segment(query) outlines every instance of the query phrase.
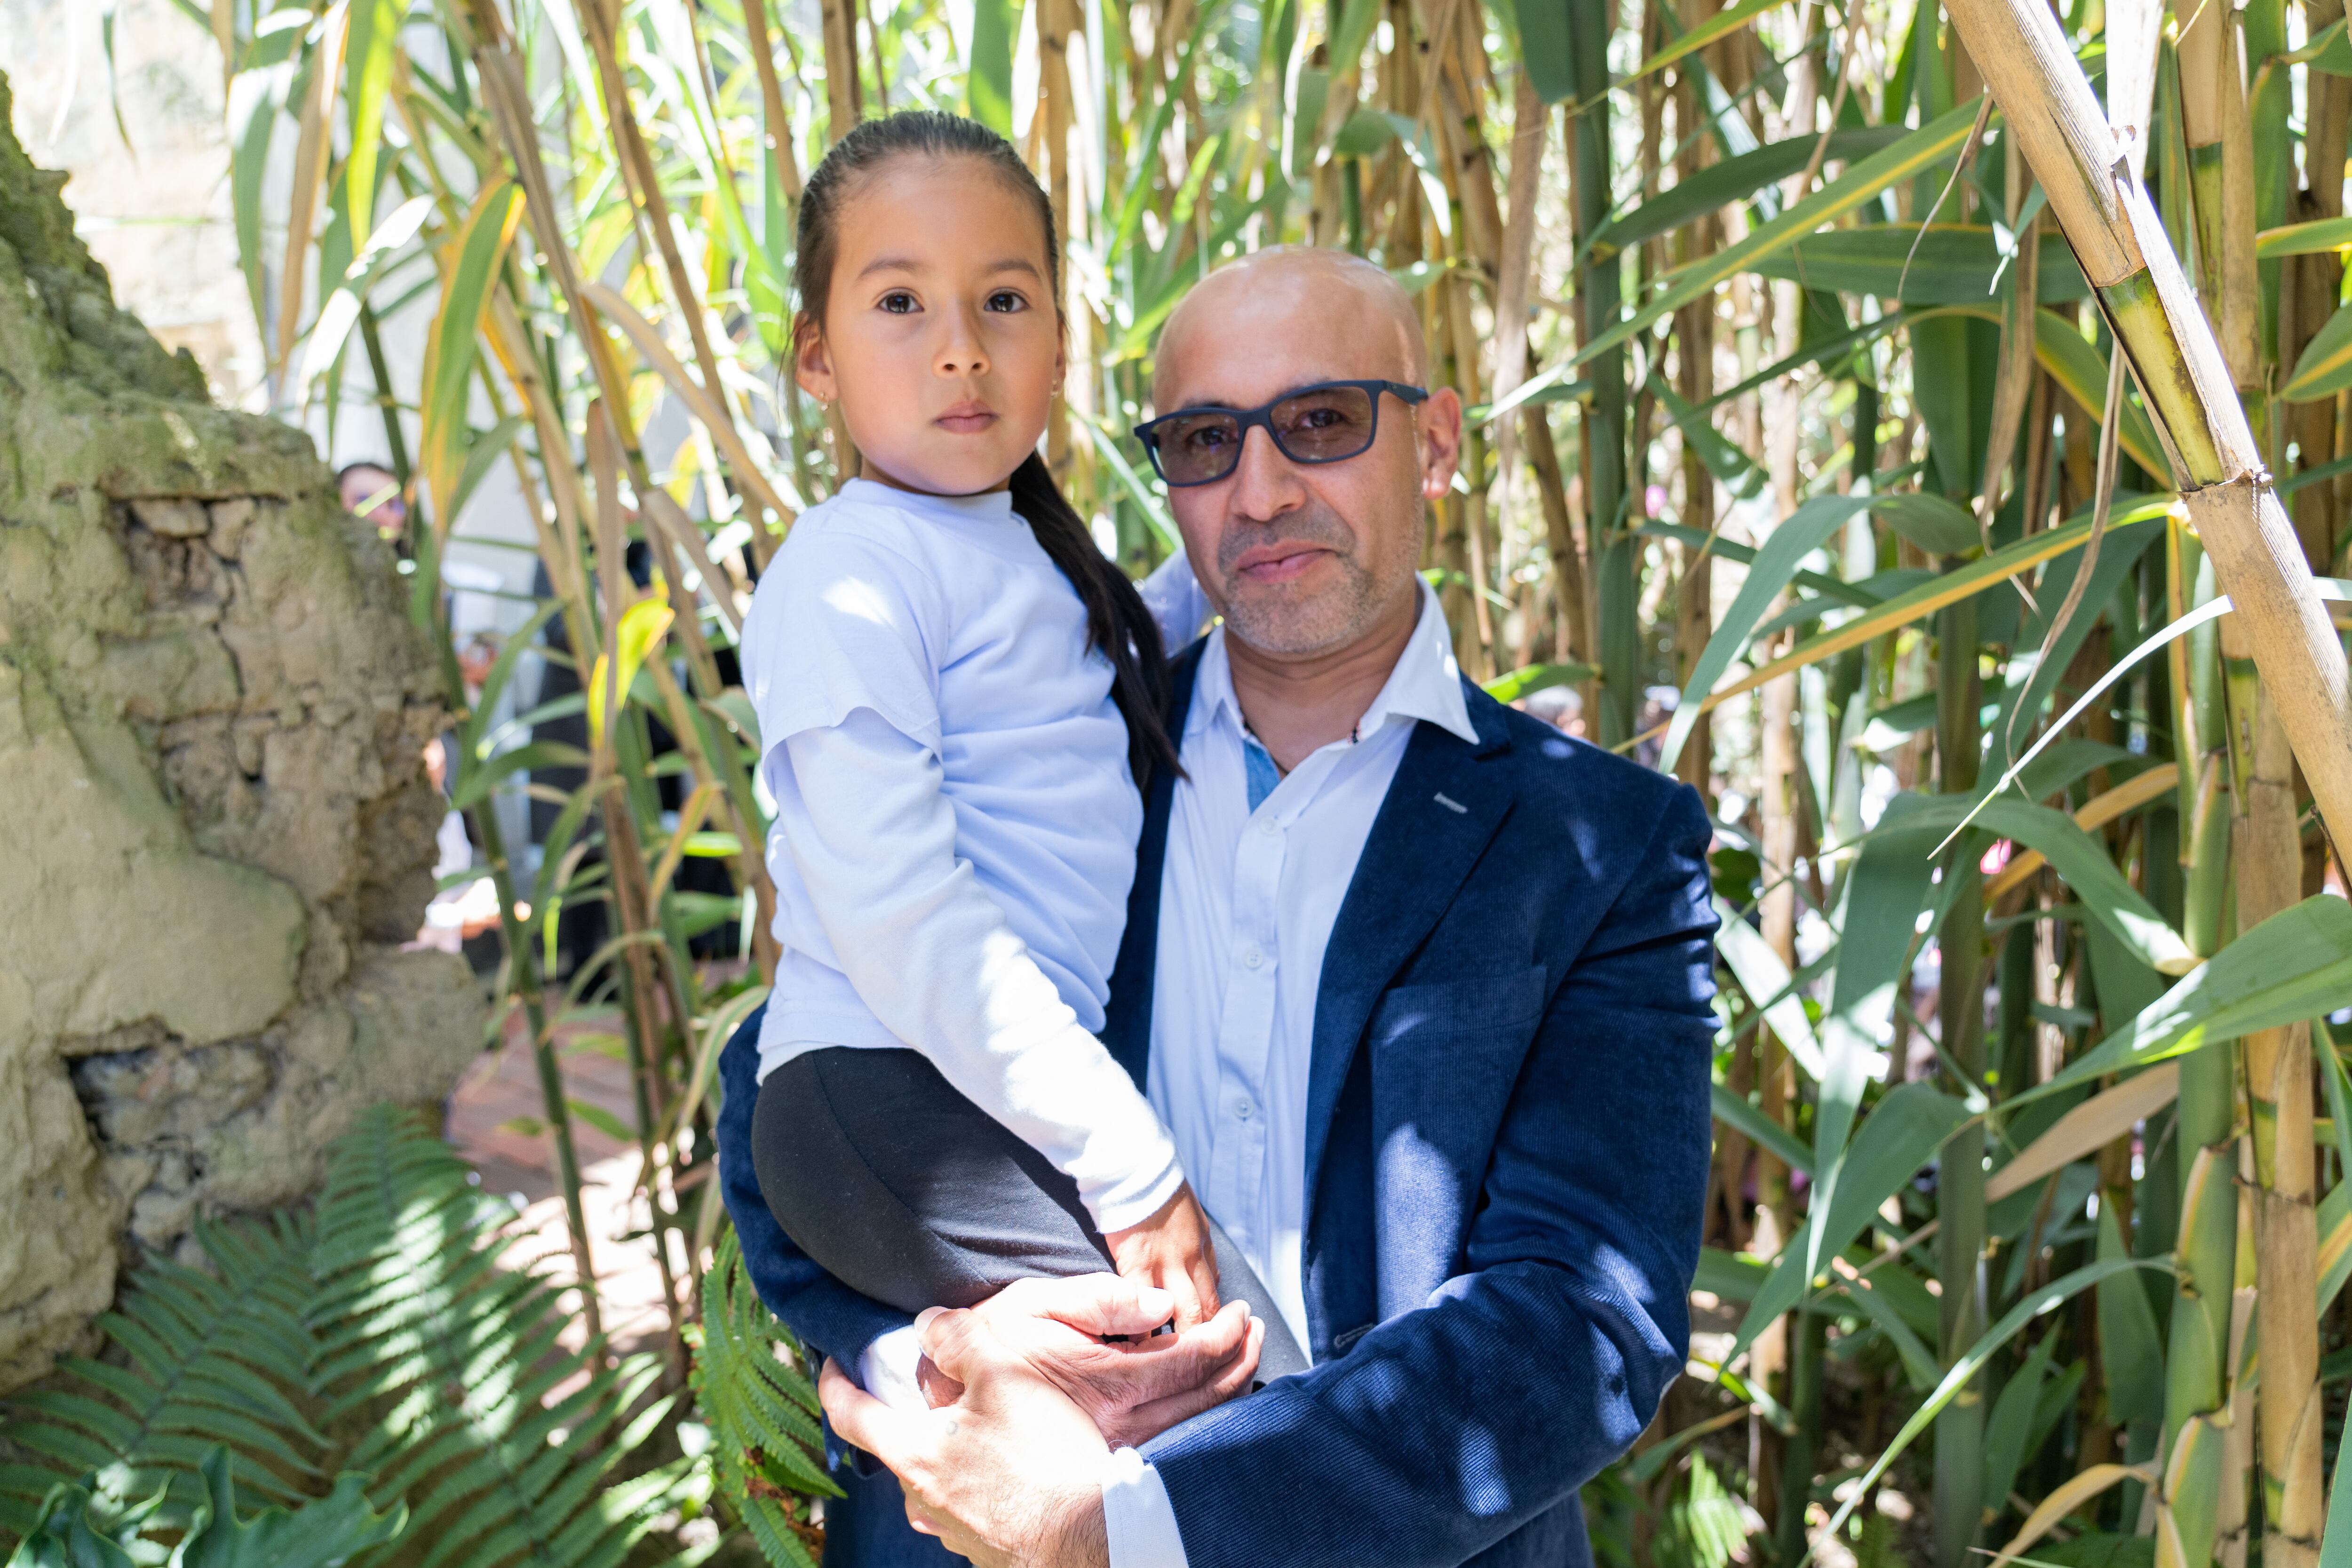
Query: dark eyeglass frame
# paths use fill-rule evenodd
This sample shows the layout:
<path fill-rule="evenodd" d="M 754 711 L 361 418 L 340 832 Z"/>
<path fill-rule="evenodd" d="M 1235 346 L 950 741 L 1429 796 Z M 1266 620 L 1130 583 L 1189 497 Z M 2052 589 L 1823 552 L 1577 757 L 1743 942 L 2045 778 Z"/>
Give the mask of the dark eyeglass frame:
<path fill-rule="evenodd" d="M 1377 439 L 1381 393 L 1392 395 L 1410 406 L 1417 406 L 1431 396 L 1428 389 L 1386 379 L 1326 381 L 1296 387 L 1256 408 L 1243 411 L 1217 405 L 1201 405 L 1176 410 L 1134 426 L 1131 433 L 1149 452 L 1155 470 L 1170 488 L 1189 488 L 1222 482 L 1238 468 L 1250 429 L 1264 428 L 1274 446 L 1287 460 L 1304 465 L 1319 465 L 1349 460 L 1370 449 Z M 1291 451 L 1271 420 L 1272 410 L 1287 402 L 1315 393 L 1345 388 L 1368 393 L 1372 408 L 1364 444 L 1350 453 L 1322 456 L 1301 456 Z M 1238 426 L 1232 463 L 1223 471 L 1210 478 L 1178 482 L 1168 474 L 1161 460 L 1160 431 L 1176 420 L 1217 414 L 1234 418 Z"/>

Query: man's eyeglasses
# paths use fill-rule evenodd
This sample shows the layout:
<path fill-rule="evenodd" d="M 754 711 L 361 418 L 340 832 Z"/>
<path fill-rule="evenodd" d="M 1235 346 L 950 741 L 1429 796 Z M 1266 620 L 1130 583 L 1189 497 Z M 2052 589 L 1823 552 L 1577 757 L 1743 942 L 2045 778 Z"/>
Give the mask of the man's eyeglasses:
<path fill-rule="evenodd" d="M 1250 428 L 1264 427 L 1282 455 L 1299 464 L 1323 464 L 1347 460 L 1369 449 L 1376 437 L 1381 393 L 1391 394 L 1409 405 L 1418 405 L 1431 395 L 1423 388 L 1385 380 L 1333 381 L 1302 387 L 1256 409 L 1190 408 L 1179 410 L 1136 426 L 1132 433 L 1146 447 L 1160 477 L 1172 488 L 1217 483 L 1235 471 Z"/>

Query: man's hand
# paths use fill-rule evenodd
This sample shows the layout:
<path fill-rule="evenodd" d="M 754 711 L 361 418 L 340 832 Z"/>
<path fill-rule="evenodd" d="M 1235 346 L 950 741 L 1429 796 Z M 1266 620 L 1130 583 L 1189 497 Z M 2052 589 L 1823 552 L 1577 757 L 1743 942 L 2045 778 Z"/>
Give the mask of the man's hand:
<path fill-rule="evenodd" d="M 1217 1269 L 1208 1220 L 1186 1183 L 1151 1216 L 1137 1225 L 1104 1236 L 1119 1277 L 1169 1292 L 1174 1299 L 1174 1317 L 1179 1330 L 1192 1328 L 1214 1315 L 1220 1305 Z"/>
<path fill-rule="evenodd" d="M 1109 1445 L 1139 1446 L 1167 1428 L 1248 1390 L 1258 1362 L 1265 1328 L 1238 1301 L 1229 1303 L 1204 1324 L 1173 1334 L 1152 1337 L 1152 1331 L 1170 1318 L 1169 1294 L 1108 1273 L 1065 1279 L 1020 1280 L 972 1310 L 1003 1348 L 1019 1355 L 1090 1417 Z M 927 1359 L 919 1373 L 934 1405 L 951 1402 L 962 1392 L 954 1380 Z M 1128 1336 L 1124 1343 L 1103 1343 L 1106 1335 Z"/>
<path fill-rule="evenodd" d="M 1108 1568 L 1108 1542 L 1099 1491 L 1110 1448 L 1085 1413 L 995 1335 L 978 1312 L 929 1310 L 918 1321 L 928 1356 L 962 1389 L 955 1403 L 920 1415 L 894 1409 L 861 1391 L 830 1358 L 820 1373 L 819 1393 L 835 1433 L 885 1464 L 902 1483 L 911 1525 L 983 1568 Z"/>

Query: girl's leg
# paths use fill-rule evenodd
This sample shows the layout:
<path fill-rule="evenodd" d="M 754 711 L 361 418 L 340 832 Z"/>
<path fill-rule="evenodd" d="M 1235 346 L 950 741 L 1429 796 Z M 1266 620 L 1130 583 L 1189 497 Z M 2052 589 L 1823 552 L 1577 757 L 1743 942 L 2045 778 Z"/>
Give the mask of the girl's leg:
<path fill-rule="evenodd" d="M 910 1312 L 933 1305 L 969 1307 L 1022 1278 L 1058 1278 L 1111 1269 L 1108 1253 L 1069 1179 L 1027 1144 L 955 1090 L 927 1058 L 912 1049 L 835 1048 L 804 1053 L 778 1068 L 761 1086 L 751 1150 L 762 1194 L 782 1226 L 814 1260 L 855 1289 Z M 1213 1219 L 1222 1297 L 1244 1300 L 1267 1328 L 1258 1376 L 1262 1383 L 1307 1366 L 1264 1286 Z"/>

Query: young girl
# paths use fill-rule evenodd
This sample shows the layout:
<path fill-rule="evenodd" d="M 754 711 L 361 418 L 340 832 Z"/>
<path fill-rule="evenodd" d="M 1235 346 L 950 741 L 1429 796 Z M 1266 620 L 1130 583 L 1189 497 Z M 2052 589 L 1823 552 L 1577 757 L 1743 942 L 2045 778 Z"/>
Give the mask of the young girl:
<path fill-rule="evenodd" d="M 752 1153 L 763 1194 L 787 1235 L 838 1279 L 903 1310 L 970 1305 L 1021 1277 L 1116 1270 L 1171 1292 L 1187 1326 L 1218 1309 L 1218 1248 L 1151 1106 L 1096 1037 L 1124 923 L 1149 770 L 1176 764 L 1163 721 L 1162 639 L 1132 584 L 1098 551 L 1035 451 L 1064 371 L 1059 253 L 1046 195 L 1007 142 L 974 121 L 905 112 L 856 127 L 808 180 L 799 216 L 795 358 L 800 386 L 840 413 L 859 457 L 858 477 L 800 519 L 760 584 L 741 643 L 777 814 L 767 843 L 782 952 L 763 1026 Z M 1227 1248 L 1224 1290 L 1272 1312 Z"/>

